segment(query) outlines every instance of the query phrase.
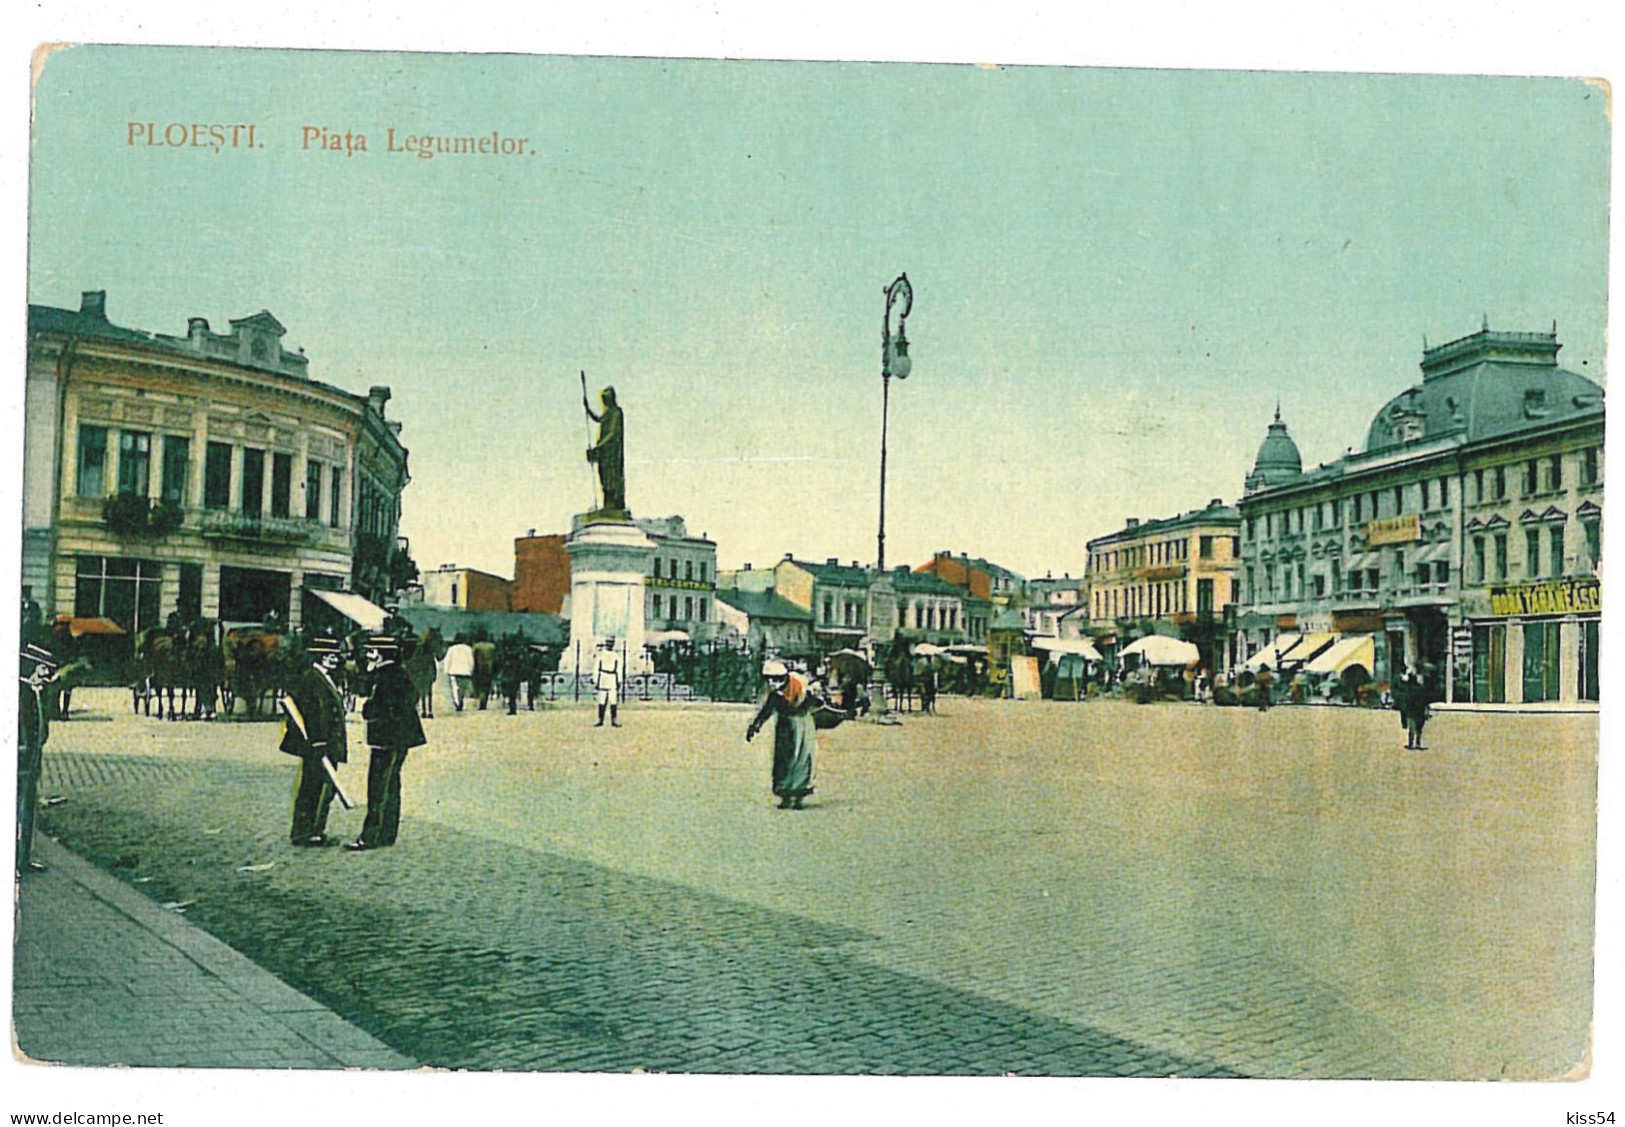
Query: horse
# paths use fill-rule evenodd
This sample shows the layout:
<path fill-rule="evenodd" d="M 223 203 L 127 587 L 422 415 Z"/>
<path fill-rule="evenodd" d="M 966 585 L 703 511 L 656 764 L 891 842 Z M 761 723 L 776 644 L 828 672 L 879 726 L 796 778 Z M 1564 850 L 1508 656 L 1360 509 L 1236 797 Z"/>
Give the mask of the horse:
<path fill-rule="evenodd" d="M 181 661 L 184 676 L 189 683 L 193 696 L 194 710 L 191 718 L 198 720 L 213 719 L 216 714 L 216 702 L 225 681 L 225 670 L 222 652 L 212 636 L 212 630 L 204 623 L 195 625 L 186 641 Z"/>
<path fill-rule="evenodd" d="M 911 651 L 911 642 L 899 637 L 894 639 L 883 666 L 892 708 L 897 711 L 912 710 L 916 683 L 914 662 Z"/>
<path fill-rule="evenodd" d="M 278 687 L 277 653 L 281 645 L 282 635 L 257 627 L 241 627 L 227 630 L 222 639 L 226 693 L 222 708 L 229 716 L 239 698 L 244 702 L 245 715 L 258 719 L 266 692 L 275 692 Z"/>
<path fill-rule="evenodd" d="M 437 628 L 430 628 L 422 633 L 412 654 L 402 663 L 416 693 L 421 717 L 430 719 L 434 718 L 434 687 L 439 663 L 444 657 L 448 646 Z"/>
<path fill-rule="evenodd" d="M 473 692 L 478 701 L 480 710 L 485 710 L 493 688 L 496 660 L 496 645 L 488 640 L 482 640 L 474 643 L 472 647 L 474 655 Z"/>

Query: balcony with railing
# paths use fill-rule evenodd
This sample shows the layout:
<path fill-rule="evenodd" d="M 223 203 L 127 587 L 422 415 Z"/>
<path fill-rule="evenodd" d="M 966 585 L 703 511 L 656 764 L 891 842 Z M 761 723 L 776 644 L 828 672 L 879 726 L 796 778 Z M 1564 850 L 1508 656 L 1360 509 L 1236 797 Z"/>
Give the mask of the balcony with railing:
<path fill-rule="evenodd" d="M 263 515 L 231 510 L 205 510 L 198 515 L 197 530 L 204 538 L 238 540 L 278 546 L 302 546 L 316 544 L 323 540 L 328 530 L 326 525 L 317 520 Z"/>

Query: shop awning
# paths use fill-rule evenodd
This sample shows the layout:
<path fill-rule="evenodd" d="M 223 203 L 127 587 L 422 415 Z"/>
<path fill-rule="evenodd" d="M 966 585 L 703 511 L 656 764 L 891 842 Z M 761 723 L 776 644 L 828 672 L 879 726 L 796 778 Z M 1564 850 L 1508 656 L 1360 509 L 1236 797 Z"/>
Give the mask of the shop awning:
<path fill-rule="evenodd" d="M 1372 635 L 1354 635 L 1341 638 L 1309 662 L 1304 669 L 1305 673 L 1338 674 L 1351 665 L 1361 665 L 1369 672 L 1374 670 L 1374 641 Z"/>
<path fill-rule="evenodd" d="M 1330 633 L 1309 633 L 1301 636 L 1296 644 L 1279 651 L 1279 661 L 1285 664 L 1301 664 L 1312 659 L 1335 643 L 1337 635 Z"/>
<path fill-rule="evenodd" d="M 1138 656 L 1147 663 L 1154 666 L 1183 666 L 1193 664 L 1201 658 L 1196 645 L 1176 639 L 1159 635 L 1151 635 L 1139 639 L 1124 649 L 1122 656 Z"/>
<path fill-rule="evenodd" d="M 1034 648 L 1050 652 L 1052 660 L 1062 655 L 1076 655 L 1087 661 L 1101 661 L 1102 657 L 1098 651 L 1089 641 L 1081 639 L 1046 638 L 1035 638 L 1031 644 Z"/>
<path fill-rule="evenodd" d="M 58 623 L 66 623 L 70 636 L 77 637 L 88 635 L 122 635 L 127 632 L 112 619 L 103 617 L 64 617 L 58 617 Z"/>
<path fill-rule="evenodd" d="M 1243 668 L 1255 671 L 1267 664 L 1273 669 L 1279 666 L 1281 653 L 1297 644 L 1302 636 L 1296 633 L 1280 635 L 1243 664 Z"/>
<path fill-rule="evenodd" d="M 388 617 L 387 612 L 362 596 L 353 593 L 306 588 L 367 631 L 380 631 Z"/>

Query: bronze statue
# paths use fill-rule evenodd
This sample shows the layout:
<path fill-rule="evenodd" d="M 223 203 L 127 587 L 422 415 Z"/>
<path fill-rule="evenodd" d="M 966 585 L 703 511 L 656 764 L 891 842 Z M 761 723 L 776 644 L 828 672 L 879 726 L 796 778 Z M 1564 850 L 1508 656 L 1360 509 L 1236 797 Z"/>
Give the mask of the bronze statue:
<path fill-rule="evenodd" d="M 605 387 L 601 393 L 602 413 L 594 413 L 587 398 L 584 374 L 583 376 L 583 405 L 589 419 L 599 425 L 598 437 L 595 445 L 586 451 L 587 461 L 596 465 L 602 492 L 602 512 L 626 515 L 624 464 L 624 429 L 622 409 L 617 405 L 614 387 Z"/>

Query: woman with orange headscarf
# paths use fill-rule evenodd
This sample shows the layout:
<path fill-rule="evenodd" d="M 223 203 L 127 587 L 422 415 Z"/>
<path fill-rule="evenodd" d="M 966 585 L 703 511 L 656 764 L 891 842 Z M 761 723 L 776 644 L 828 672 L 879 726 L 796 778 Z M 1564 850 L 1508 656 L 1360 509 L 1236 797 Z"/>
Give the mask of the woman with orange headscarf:
<path fill-rule="evenodd" d="M 812 774 L 816 740 L 815 710 L 821 702 L 804 677 L 790 672 L 780 661 L 767 661 L 761 670 L 768 685 L 768 692 L 745 734 L 748 743 L 772 715 L 776 717 L 771 790 L 780 798 L 779 809 L 802 809 L 805 797 L 813 792 Z"/>

